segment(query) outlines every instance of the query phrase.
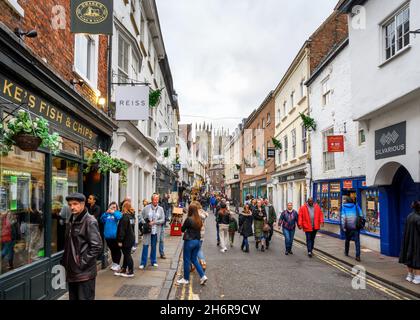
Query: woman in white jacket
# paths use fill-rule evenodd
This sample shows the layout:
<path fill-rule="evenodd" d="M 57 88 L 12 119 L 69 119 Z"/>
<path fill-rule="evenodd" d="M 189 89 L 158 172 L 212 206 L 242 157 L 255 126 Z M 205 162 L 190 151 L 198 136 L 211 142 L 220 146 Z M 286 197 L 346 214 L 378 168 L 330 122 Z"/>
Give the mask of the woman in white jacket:
<path fill-rule="evenodd" d="M 205 257 L 203 253 L 202 247 L 205 233 L 205 221 L 208 216 L 208 213 L 204 210 L 203 209 L 199 201 L 194 201 L 190 204 L 197 206 L 197 207 L 199 211 L 199 215 L 201 218 L 203 222 L 203 224 L 201 230 L 201 238 L 200 243 L 201 241 L 200 249 L 198 253 L 198 259 L 204 271 L 206 268 L 206 266 Z"/>

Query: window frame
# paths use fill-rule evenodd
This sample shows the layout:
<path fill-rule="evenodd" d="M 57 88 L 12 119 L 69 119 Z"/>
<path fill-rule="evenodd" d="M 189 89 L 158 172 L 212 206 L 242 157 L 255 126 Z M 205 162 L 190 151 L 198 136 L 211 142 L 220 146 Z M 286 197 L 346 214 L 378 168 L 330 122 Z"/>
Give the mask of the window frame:
<path fill-rule="evenodd" d="M 333 153 L 329 153 L 328 150 L 328 142 L 327 137 L 333 135 L 334 135 L 334 126 L 329 128 L 322 131 L 323 151 L 323 171 L 326 172 L 330 171 L 335 170 L 336 166 L 335 165 L 335 154 Z"/>
<path fill-rule="evenodd" d="M 95 92 L 98 92 L 99 62 L 99 35 L 79 34 L 74 34 L 74 52 L 73 71 L 79 75 Z M 90 56 L 89 59 L 93 59 L 93 62 L 89 60 L 87 62 L 87 75 L 82 71 L 77 64 L 78 56 L 80 48 L 78 48 L 77 41 L 79 37 L 86 37 L 89 45 L 89 41 L 94 44 L 94 50 L 90 52 Z M 93 79 L 89 77 L 90 73 L 93 73 Z M 83 55 L 87 53 L 83 52 Z M 89 50 L 88 47 L 85 49 Z"/>
<path fill-rule="evenodd" d="M 324 78 L 321 83 L 321 87 L 322 105 L 323 107 L 328 106 L 331 100 L 331 89 L 329 81 L 330 81 L 330 76 L 328 76 Z"/>
<path fill-rule="evenodd" d="M 403 52 L 406 48 L 410 46 L 410 11 L 410 3 L 406 3 L 399 9 L 388 18 L 385 22 L 381 24 L 382 35 L 383 47 L 382 51 L 383 53 L 383 61 L 386 62 L 392 59 L 397 56 L 401 52 Z M 402 35 L 400 38 L 398 35 L 398 18 L 401 14 L 404 18 L 404 12 L 408 9 L 408 28 L 404 33 L 404 26 L 406 21 L 403 20 L 403 23 L 401 24 L 402 30 Z M 388 46 L 387 47 L 388 37 L 388 27 L 394 24 L 393 32 L 394 40 L 392 45 Z M 402 47 L 398 50 L 398 44 L 401 37 L 402 43 Z M 391 49 L 389 58 L 387 55 L 387 49 Z M 408 38 L 408 43 L 405 43 L 406 35 Z M 392 46 L 394 47 L 394 53 L 392 50 Z"/>

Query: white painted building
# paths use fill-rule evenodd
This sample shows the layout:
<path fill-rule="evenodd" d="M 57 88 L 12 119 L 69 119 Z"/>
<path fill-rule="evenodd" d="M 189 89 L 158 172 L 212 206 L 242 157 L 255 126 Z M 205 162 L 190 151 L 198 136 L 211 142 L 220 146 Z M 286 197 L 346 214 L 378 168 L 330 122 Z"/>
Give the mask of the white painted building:
<path fill-rule="evenodd" d="M 352 74 L 351 80 L 352 96 L 351 110 L 354 120 L 359 122 L 366 132 L 366 176 L 367 186 L 377 189 L 377 209 L 380 222 L 381 252 L 387 255 L 395 256 L 399 254 L 405 219 L 410 211 L 411 202 L 420 199 L 420 141 L 419 137 L 420 117 L 420 36 L 415 37 L 410 31 L 420 30 L 420 0 L 405 1 L 401 0 L 376 0 L 360 1 L 342 0 L 337 7 L 343 11 L 349 13 L 350 55 Z"/>
<path fill-rule="evenodd" d="M 346 39 L 333 50 L 316 70 L 307 82 L 309 98 L 309 112 L 317 125 L 317 131 L 310 131 L 311 151 L 311 169 L 312 177 L 311 190 L 315 200 L 319 202 L 324 213 L 325 225 L 324 230 L 343 236 L 340 231 L 340 214 L 343 197 L 350 196 L 355 199 L 365 213 L 374 215 L 374 211 L 369 211 L 367 205 L 369 190 L 366 186 L 366 146 L 365 133 L 358 123 L 352 120 L 351 96 L 351 74 L 350 51 L 348 39 Z M 379 252 L 380 245 L 376 223 L 365 227 L 368 232 L 362 231 L 361 241 L 364 246 Z M 343 136 L 344 152 L 328 153 L 327 136 Z"/>
<path fill-rule="evenodd" d="M 142 202 L 144 198 L 150 200 L 152 193 L 156 192 L 161 174 L 158 170 L 158 163 L 170 162 L 166 164 L 171 168 L 172 162 L 176 156 L 176 141 L 170 151 L 171 159 L 163 159 L 163 148 L 159 148 L 158 139 L 160 131 L 174 131 L 177 137 L 177 128 L 179 116 L 176 94 L 173 89 L 172 78 L 161 32 L 155 0 L 131 0 L 129 1 L 114 1 L 114 30 L 112 40 L 112 94 L 111 102 L 115 102 L 115 86 L 125 83 L 148 83 L 152 90 L 164 88 L 158 106 L 149 109 L 149 119 L 145 121 L 118 121 L 118 129 L 114 134 L 111 151 L 113 156 L 123 159 L 129 166 L 127 184 L 122 184 L 118 174 L 111 174 L 109 200 L 121 202 L 126 196 L 131 197 L 134 208 L 138 213 L 142 208 Z"/>

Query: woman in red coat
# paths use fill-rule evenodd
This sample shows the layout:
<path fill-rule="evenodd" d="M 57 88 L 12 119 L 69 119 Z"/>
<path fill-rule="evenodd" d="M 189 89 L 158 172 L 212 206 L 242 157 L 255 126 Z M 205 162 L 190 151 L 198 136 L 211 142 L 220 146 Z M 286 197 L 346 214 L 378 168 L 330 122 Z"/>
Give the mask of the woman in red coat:
<path fill-rule="evenodd" d="M 324 220 L 322 211 L 318 204 L 314 203 L 312 198 L 309 198 L 307 202 L 299 209 L 298 218 L 298 225 L 299 229 L 303 229 L 306 235 L 307 248 L 309 257 L 312 257 L 313 253 L 312 253 L 317 232 L 320 228 L 324 226 Z"/>

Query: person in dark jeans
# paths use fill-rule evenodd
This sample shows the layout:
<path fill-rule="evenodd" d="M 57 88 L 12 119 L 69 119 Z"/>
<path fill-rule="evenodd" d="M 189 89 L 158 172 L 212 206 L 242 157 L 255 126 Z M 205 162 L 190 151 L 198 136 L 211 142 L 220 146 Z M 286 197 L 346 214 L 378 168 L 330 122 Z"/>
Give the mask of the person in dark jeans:
<path fill-rule="evenodd" d="M 305 204 L 299 209 L 298 218 L 298 225 L 299 229 L 303 229 L 306 235 L 307 248 L 309 257 L 312 259 L 315 240 L 317 233 L 324 224 L 324 219 L 322 211 L 318 204 L 314 203 L 313 199 L 309 198 Z"/>
<path fill-rule="evenodd" d="M 123 260 L 123 264 L 121 269 L 119 272 L 115 272 L 114 275 L 119 276 L 125 277 L 129 278 L 134 277 L 134 263 L 132 258 L 131 251 L 135 241 L 135 237 L 133 229 L 131 225 L 131 213 L 134 212 L 130 202 L 125 202 L 122 211 L 123 215 L 118 225 L 117 236 L 117 240 L 119 248 L 120 247 L 124 257 Z"/>
<path fill-rule="evenodd" d="M 285 255 L 293 254 L 292 249 L 295 232 L 296 226 L 298 223 L 298 214 L 293 208 L 293 204 L 288 202 L 287 206 L 287 210 L 283 211 L 280 216 L 278 224 L 279 227 L 283 226 L 282 227 L 283 234 L 285 239 Z"/>
<path fill-rule="evenodd" d="M 191 204 L 188 209 L 188 217 L 184 222 L 182 228 L 182 232 L 184 232 L 183 241 L 184 239 L 183 261 L 184 273 L 184 277 L 176 282 L 181 285 L 188 284 L 190 279 L 190 267 L 192 263 L 200 276 L 200 284 L 203 285 L 206 283 L 207 279 L 205 272 L 202 267 L 198 260 L 198 253 L 200 249 L 201 230 L 203 223 L 196 205 Z"/>
<path fill-rule="evenodd" d="M 360 255 L 361 257 L 360 242 L 360 230 L 358 229 L 357 222 L 359 216 L 363 216 L 363 213 L 361 209 L 358 205 L 354 203 L 353 199 L 348 196 L 345 198 L 345 202 L 342 207 L 341 216 L 341 224 L 343 231 L 345 234 L 345 255 L 348 256 L 349 254 L 350 241 L 353 240 L 355 241 L 356 255 L 356 260 L 361 262 Z"/>
<path fill-rule="evenodd" d="M 95 285 L 97 273 L 96 264 L 97 257 L 101 254 L 103 247 L 103 243 L 99 231 L 98 223 L 95 217 L 89 214 L 85 206 L 86 200 L 85 195 L 78 193 L 73 193 L 66 197 L 71 214 L 66 232 L 64 250 L 63 256 L 61 262 L 66 271 L 66 279 L 68 283 L 69 295 L 69 300 L 94 300 L 95 296 Z"/>
<path fill-rule="evenodd" d="M 270 229 L 269 234 L 266 240 L 266 247 L 268 250 L 274 231 L 274 224 L 275 224 L 277 220 L 277 216 L 274 208 L 272 204 L 270 204 L 268 199 L 266 198 L 264 202 L 267 215 L 268 223 L 270 225 Z"/>
<path fill-rule="evenodd" d="M 104 226 L 100 218 L 101 218 L 101 214 L 102 212 L 100 207 L 98 204 L 99 200 L 98 196 L 94 195 L 95 194 L 90 194 L 87 200 L 88 204 L 87 208 L 89 213 L 96 218 L 97 222 L 98 222 L 99 230 L 101 237 L 103 241 L 103 250 L 105 249 L 104 246 Z M 103 265 L 105 265 L 105 260 L 104 251 L 102 251 L 101 255 L 98 256 L 98 260 L 101 260 Z"/>

